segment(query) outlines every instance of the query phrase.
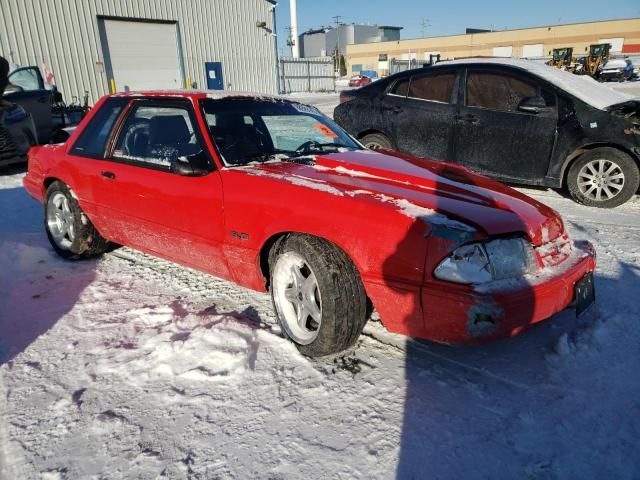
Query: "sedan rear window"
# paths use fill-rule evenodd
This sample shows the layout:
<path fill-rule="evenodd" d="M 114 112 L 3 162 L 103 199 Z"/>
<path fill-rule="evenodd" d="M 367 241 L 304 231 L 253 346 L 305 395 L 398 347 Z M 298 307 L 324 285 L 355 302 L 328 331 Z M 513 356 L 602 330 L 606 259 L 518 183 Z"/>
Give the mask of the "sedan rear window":
<path fill-rule="evenodd" d="M 470 72 L 467 77 L 466 92 L 468 106 L 508 112 L 516 112 L 518 106 L 524 98 L 531 97 L 538 95 L 538 87 L 512 76 L 498 73 L 480 72 Z"/>

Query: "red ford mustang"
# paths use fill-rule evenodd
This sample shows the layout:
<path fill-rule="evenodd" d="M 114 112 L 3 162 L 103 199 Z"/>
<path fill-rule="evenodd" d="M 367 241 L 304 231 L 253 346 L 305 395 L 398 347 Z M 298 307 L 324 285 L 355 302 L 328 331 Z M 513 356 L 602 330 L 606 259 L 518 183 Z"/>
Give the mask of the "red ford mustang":
<path fill-rule="evenodd" d="M 475 342 L 513 335 L 575 303 L 579 312 L 593 302 L 594 251 L 588 243 L 570 242 L 558 213 L 525 195 L 461 167 L 404 156 L 394 152 L 366 150 L 315 108 L 283 99 L 189 91 L 113 95 L 103 98 L 64 144 L 31 148 L 25 186 L 29 193 L 44 204 L 45 230 L 55 251 L 71 260 L 103 253 L 111 243 L 125 245 L 225 278 L 254 290 L 270 290 L 277 317 L 284 332 L 304 354 L 315 356 L 339 352 L 355 342 L 374 307 L 388 330 L 446 343 Z"/>

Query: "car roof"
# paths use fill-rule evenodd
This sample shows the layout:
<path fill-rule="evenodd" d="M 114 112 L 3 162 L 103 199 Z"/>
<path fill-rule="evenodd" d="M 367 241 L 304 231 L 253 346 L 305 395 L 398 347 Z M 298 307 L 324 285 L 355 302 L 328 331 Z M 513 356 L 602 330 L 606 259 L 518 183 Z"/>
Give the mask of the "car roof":
<path fill-rule="evenodd" d="M 179 98 L 185 98 L 193 100 L 210 99 L 217 100 L 231 98 L 239 98 L 261 100 L 274 100 L 292 102 L 296 101 L 281 96 L 252 92 L 227 91 L 217 90 L 177 89 L 169 90 L 148 90 L 138 91 L 120 92 L 110 95 L 113 97 L 156 97 Z"/>
<path fill-rule="evenodd" d="M 605 110 L 610 106 L 631 100 L 633 97 L 624 93 L 616 91 L 598 82 L 587 75 L 578 75 L 547 65 L 542 61 L 508 58 L 478 57 L 462 59 L 442 61 L 433 66 L 425 67 L 423 71 L 436 68 L 488 65 L 514 68 L 525 71 L 533 75 L 543 79 L 584 102 L 600 110 Z"/>

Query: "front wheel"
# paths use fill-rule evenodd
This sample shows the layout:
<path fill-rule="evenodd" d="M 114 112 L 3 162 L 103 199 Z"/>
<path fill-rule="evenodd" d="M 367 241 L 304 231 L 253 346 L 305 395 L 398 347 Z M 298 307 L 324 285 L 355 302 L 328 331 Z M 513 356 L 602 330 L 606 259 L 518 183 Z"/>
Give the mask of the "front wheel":
<path fill-rule="evenodd" d="M 628 201 L 636 192 L 640 184 L 640 174 L 638 166 L 632 157 L 622 151 L 608 147 L 601 147 L 592 150 L 579 157 L 570 167 L 567 178 L 567 186 L 573 199 L 585 205 L 603 208 L 614 208 Z"/>
<path fill-rule="evenodd" d="M 371 133 L 364 136 L 359 140 L 366 148 L 374 150 L 380 148 L 392 149 L 392 144 L 390 140 L 383 134 L 379 133 Z"/>
<path fill-rule="evenodd" d="M 314 357 L 338 353 L 353 345 L 359 336 L 366 322 L 367 310 L 366 296 L 358 271 L 345 253 L 334 245 L 324 240 L 306 235 L 291 235 L 275 245 L 270 254 L 270 280 L 272 300 L 278 321 L 286 337 L 295 343 L 300 352 L 307 356 Z"/>
<path fill-rule="evenodd" d="M 109 244 L 98 232 L 89 219 L 82 211 L 69 187 L 60 181 L 55 181 L 48 187 L 45 198 L 45 229 L 49 240 L 55 251 L 64 258 L 75 259 L 99 255 L 107 251 Z"/>

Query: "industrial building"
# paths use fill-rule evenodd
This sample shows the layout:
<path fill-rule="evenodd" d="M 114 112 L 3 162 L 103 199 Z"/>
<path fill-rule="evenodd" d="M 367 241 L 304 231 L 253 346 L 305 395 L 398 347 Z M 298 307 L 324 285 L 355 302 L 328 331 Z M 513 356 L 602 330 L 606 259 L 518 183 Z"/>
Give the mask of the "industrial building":
<path fill-rule="evenodd" d="M 54 82 L 68 100 L 88 90 L 91 103 L 110 91 L 192 87 L 277 93 L 278 84 L 275 15 L 276 2 L 272 0 L 247 0 L 230 2 L 223 0 L 192 0 L 188 2 L 177 0 L 130 0 L 117 2 L 105 0 L 59 0 L 55 2 L 35 0 L 3 0 L 0 12 L 0 54 L 16 65 L 36 65 L 53 75 Z"/>
<path fill-rule="evenodd" d="M 451 59 L 475 56 L 492 56 L 526 58 L 543 58 L 550 57 L 554 48 L 572 47 L 574 55 L 579 56 L 587 54 L 590 44 L 601 43 L 611 43 L 613 55 L 640 54 L 640 18 L 633 19 L 612 20 L 501 31 L 478 32 L 455 35 L 412 39 L 374 43 L 354 42 L 348 46 L 346 55 L 348 70 L 356 73 L 362 70 L 376 70 L 380 76 L 389 74 L 390 63 L 396 60 L 404 61 L 413 60 L 418 64 L 428 62 L 431 55 L 440 54 L 442 59 Z"/>
<path fill-rule="evenodd" d="M 396 41 L 400 40 L 400 30 L 404 27 L 370 25 L 358 24 L 353 23 L 351 24 L 340 24 L 335 27 L 331 27 L 309 30 L 299 35 L 298 39 L 301 57 L 321 57 L 333 54 L 336 49 L 343 55 L 345 55 L 349 44 L 363 44 L 377 42 L 383 42 Z"/>

